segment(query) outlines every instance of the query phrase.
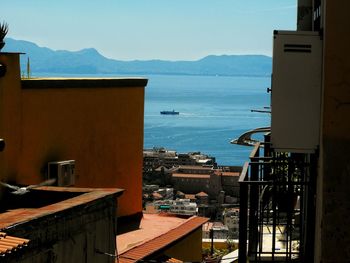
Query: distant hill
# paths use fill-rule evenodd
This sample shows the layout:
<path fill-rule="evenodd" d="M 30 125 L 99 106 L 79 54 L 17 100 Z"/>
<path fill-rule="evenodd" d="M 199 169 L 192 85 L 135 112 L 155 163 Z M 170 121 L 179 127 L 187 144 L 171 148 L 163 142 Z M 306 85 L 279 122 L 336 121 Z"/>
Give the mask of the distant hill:
<path fill-rule="evenodd" d="M 272 62 L 271 57 L 260 55 L 223 55 L 219 56 L 211 55 L 196 61 L 188 61 L 142 60 L 128 61 L 109 59 L 100 54 L 96 49 L 92 48 L 84 49 L 76 52 L 61 50 L 56 51 L 45 47 L 40 47 L 34 43 L 27 41 L 5 38 L 6 45 L 2 51 L 7 52 L 22 52 L 27 54 L 21 56 L 21 65 L 24 70 L 28 55 L 30 59 L 31 70 L 34 75 L 42 73 L 75 74 L 173 74 L 196 75 L 251 76 L 268 76 L 271 74 Z"/>

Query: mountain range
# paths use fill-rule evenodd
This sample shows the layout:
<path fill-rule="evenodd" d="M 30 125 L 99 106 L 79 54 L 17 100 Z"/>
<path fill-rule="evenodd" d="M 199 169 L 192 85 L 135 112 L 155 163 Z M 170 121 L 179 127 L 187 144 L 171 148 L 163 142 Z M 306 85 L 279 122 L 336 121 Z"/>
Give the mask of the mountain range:
<path fill-rule="evenodd" d="M 107 58 L 100 54 L 96 49 L 92 48 L 83 49 L 79 51 L 53 50 L 45 47 L 40 47 L 36 44 L 32 42 L 21 40 L 17 40 L 10 38 L 6 38 L 3 52 L 22 52 L 26 54 L 21 55 L 21 68 L 26 69 L 27 58 L 29 57 L 32 75 L 49 74 L 141 74 L 172 74 L 195 75 L 211 75 L 234 76 L 270 76 L 272 67 L 272 61 L 271 57 L 260 55 L 210 55 L 195 61 L 177 61 L 155 60 L 142 60 L 124 61 Z"/>

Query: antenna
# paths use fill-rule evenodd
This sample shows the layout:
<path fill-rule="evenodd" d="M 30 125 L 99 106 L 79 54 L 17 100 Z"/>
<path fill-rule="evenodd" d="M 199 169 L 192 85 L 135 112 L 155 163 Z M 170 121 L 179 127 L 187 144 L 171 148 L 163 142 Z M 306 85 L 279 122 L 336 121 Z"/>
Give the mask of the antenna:
<path fill-rule="evenodd" d="M 30 60 L 28 56 L 27 61 L 27 78 L 30 78 L 31 73 L 30 66 Z"/>

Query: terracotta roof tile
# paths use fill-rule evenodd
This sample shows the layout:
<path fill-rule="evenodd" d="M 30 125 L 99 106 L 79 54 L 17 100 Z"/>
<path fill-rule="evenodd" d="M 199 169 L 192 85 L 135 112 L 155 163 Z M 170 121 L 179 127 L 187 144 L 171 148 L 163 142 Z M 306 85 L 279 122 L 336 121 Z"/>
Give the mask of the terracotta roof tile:
<path fill-rule="evenodd" d="M 172 177 L 182 178 L 186 178 L 203 179 L 209 179 L 210 177 L 210 175 L 206 174 L 193 174 L 179 173 L 176 173 L 172 174 Z"/>
<path fill-rule="evenodd" d="M 202 191 L 202 192 L 197 193 L 195 196 L 203 197 L 207 197 L 208 195 L 208 194 Z"/>
<path fill-rule="evenodd" d="M 164 197 L 160 194 L 156 192 L 152 194 L 153 198 L 158 199 L 160 199 Z"/>
<path fill-rule="evenodd" d="M 173 258 L 168 259 L 166 262 L 173 263 L 182 263 L 183 261 Z"/>
<path fill-rule="evenodd" d="M 223 172 L 222 171 L 221 176 L 235 176 L 239 177 L 240 175 L 240 173 L 238 172 Z"/>
<path fill-rule="evenodd" d="M 207 167 L 196 165 L 181 165 L 177 167 L 180 169 L 186 169 L 201 170 L 213 170 L 213 168 L 211 167 Z"/>
<path fill-rule="evenodd" d="M 22 249 L 24 247 L 28 244 L 30 240 L 11 236 L 9 236 L 5 233 L 4 232 L 0 232 L 0 256 L 6 256 L 6 254 L 11 253 L 18 250 L 18 249 Z"/>
<path fill-rule="evenodd" d="M 185 236 L 189 234 L 198 228 L 209 220 L 208 218 L 194 216 L 185 221 L 184 223 L 162 235 L 157 237 L 131 249 L 119 255 L 119 262 L 124 263 L 135 262 L 144 258 L 162 249 Z"/>
<path fill-rule="evenodd" d="M 164 234 L 168 232 L 172 229 L 176 228 L 188 220 L 188 219 L 174 215 L 165 213 L 153 214 L 144 213 L 139 226 L 139 229 L 130 231 L 116 236 L 119 254 L 122 254 L 127 251 L 139 245 L 149 241 Z"/>
<path fill-rule="evenodd" d="M 196 198 L 194 194 L 185 194 L 185 199 L 195 200 Z"/>

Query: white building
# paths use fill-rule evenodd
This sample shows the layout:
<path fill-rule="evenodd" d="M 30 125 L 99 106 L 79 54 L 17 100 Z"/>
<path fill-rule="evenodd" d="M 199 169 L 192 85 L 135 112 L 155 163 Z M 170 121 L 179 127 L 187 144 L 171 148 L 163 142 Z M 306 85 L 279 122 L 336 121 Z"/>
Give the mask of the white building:
<path fill-rule="evenodd" d="M 190 202 L 190 200 L 188 199 L 180 199 L 173 201 L 174 202 L 170 205 L 170 209 L 169 211 L 176 214 L 187 215 L 196 215 L 198 211 L 198 208 L 196 203 L 194 202 Z"/>
<path fill-rule="evenodd" d="M 154 207 L 158 210 L 175 214 L 184 215 L 196 215 L 198 212 L 198 207 L 196 203 L 194 202 L 190 202 L 190 200 L 188 199 L 178 199 L 174 200 L 166 200 L 158 201 L 154 202 Z"/>

